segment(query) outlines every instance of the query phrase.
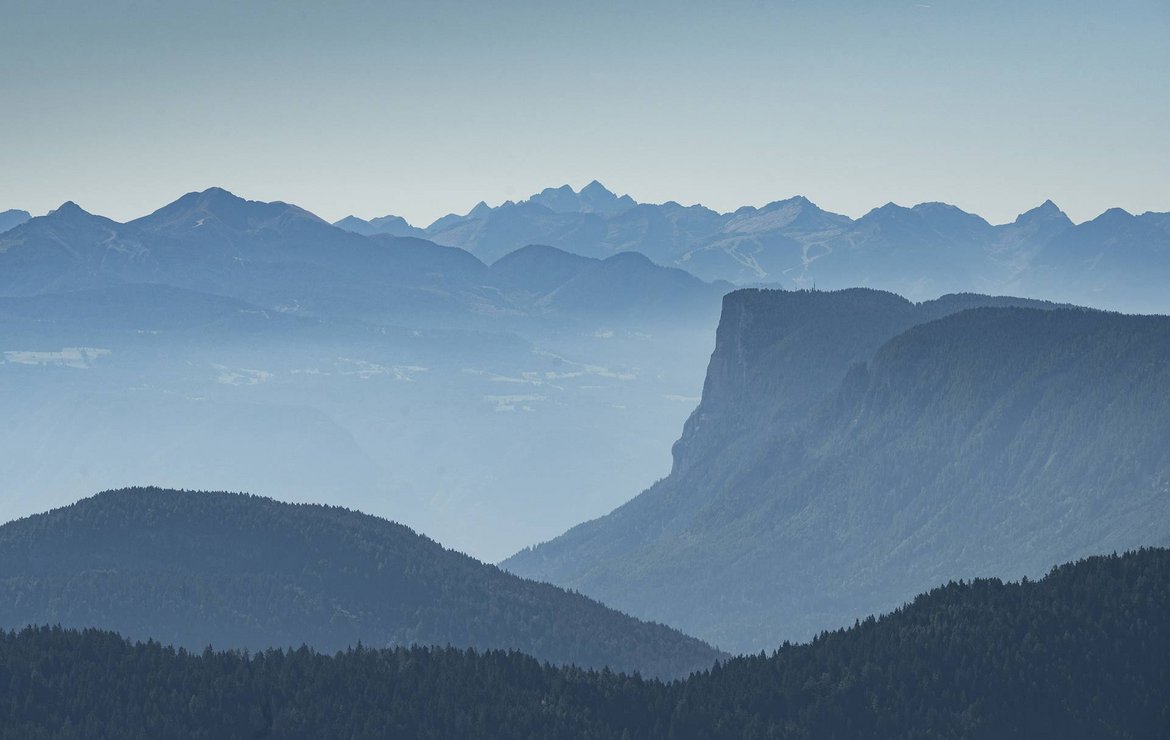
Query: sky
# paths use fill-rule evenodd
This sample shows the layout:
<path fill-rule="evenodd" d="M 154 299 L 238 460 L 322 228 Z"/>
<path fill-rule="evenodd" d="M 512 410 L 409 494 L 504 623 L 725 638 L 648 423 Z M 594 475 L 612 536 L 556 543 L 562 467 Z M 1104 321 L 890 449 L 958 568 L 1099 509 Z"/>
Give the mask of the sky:
<path fill-rule="evenodd" d="M 927 0 L 921 3 L 874 0 L 728 0 L 724 2 L 557 2 L 528 0 L 391 2 L 0 1 L 0 210 L 19 207 L 40 215 L 67 200 L 121 221 L 143 215 L 189 191 L 221 186 L 250 199 L 294 202 L 328 219 L 398 214 L 421 226 L 448 212 L 465 212 L 482 199 L 493 205 L 566 183 L 579 187 L 595 179 L 642 202 L 700 203 L 722 211 L 802 194 L 830 210 L 856 216 L 887 202 L 946 201 L 1000 223 L 1050 197 L 1079 222 L 1117 205 L 1133 212 L 1170 211 L 1170 0 Z"/>

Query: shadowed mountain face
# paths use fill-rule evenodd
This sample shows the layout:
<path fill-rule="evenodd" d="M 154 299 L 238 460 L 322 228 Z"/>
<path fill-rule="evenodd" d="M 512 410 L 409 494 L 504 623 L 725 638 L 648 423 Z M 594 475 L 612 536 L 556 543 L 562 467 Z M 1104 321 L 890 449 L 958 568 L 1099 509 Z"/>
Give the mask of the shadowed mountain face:
<path fill-rule="evenodd" d="M 119 224 L 69 204 L 0 235 L 0 410 L 9 423 L 1 431 L 0 518 L 24 515 L 101 490 L 145 483 L 229 490 L 348 505 L 401 521 L 492 561 L 607 510 L 669 469 L 668 447 L 697 398 L 725 285 L 712 285 L 633 255 L 588 259 L 546 246 L 523 249 L 489 266 L 468 252 L 415 237 L 351 234 L 289 204 L 251 202 L 216 188 L 188 195 L 130 224 Z M 563 476 L 562 496 L 548 498 L 544 482 Z"/>
<path fill-rule="evenodd" d="M 1030 306 L 1026 301 L 959 295 L 917 305 L 888 293 L 850 289 L 837 293 L 736 292 L 727 297 L 701 400 L 675 446 L 673 473 L 621 508 L 504 562 L 510 571 L 572 587 L 641 617 L 661 619 L 728 649 L 751 650 L 847 623 L 856 617 L 891 608 L 938 579 L 988 573 L 1014 577 L 1039 574 L 1052 563 L 1088 554 L 1170 542 L 1170 409 L 1164 389 L 1170 384 L 1170 319 Z"/>
<path fill-rule="evenodd" d="M 822 636 L 808 645 L 784 645 L 772 654 L 731 659 L 682 681 L 665 684 L 615 673 L 553 667 L 518 653 L 462 651 L 436 647 L 352 650 L 326 657 L 304 649 L 254 654 L 176 651 L 158 643 L 135 644 L 107 631 L 38 627 L 0 634 L 0 661 L 9 676 L 0 703 L 0 720 L 15 738 L 62 735 L 84 723 L 86 737 L 384 737 L 389 727 L 406 737 L 674 738 L 685 737 L 995 738 L 1160 737 L 1168 720 L 1164 688 L 1170 679 L 1164 656 L 1170 651 L 1170 551 L 1149 549 L 1116 557 L 1098 557 L 1056 568 L 1039 582 L 1007 583 L 988 578 L 936 588 L 894 613 Z"/>
<path fill-rule="evenodd" d="M 352 511 L 316 505 L 292 505 L 244 495 L 135 489 L 103 493 L 68 507 L 0 526 L 0 625 L 7 628 L 40 623 L 111 628 L 134 638 L 152 638 L 194 650 L 207 646 L 257 649 L 305 644 L 328 653 L 360 643 L 370 646 L 425 644 L 522 651 L 543 660 L 675 678 L 710 666 L 721 654 L 702 643 L 663 626 L 639 622 L 588 599 L 548 585 L 522 580 L 443 547 L 403 526 Z"/>
<path fill-rule="evenodd" d="M 725 280 L 740 284 L 765 283 L 787 288 L 841 288 L 861 286 L 892 290 L 917 300 L 954 292 L 1011 292 L 1117 310 L 1166 313 L 1170 305 L 1154 288 L 1170 279 L 1169 219 L 1162 213 L 1115 217 L 1112 211 L 1086 224 L 1074 225 L 1051 200 L 1021 215 L 1011 224 L 997 225 L 945 203 L 925 203 L 909 208 L 889 203 L 855 220 L 823 210 L 800 196 L 759 207 L 746 206 L 728 214 L 676 203 L 638 204 L 627 196 L 619 198 L 595 181 L 577 193 L 567 186 L 547 189 L 527 200 L 492 208 L 482 203 L 464 216 L 450 215 L 436 221 L 425 231 L 435 242 L 462 247 L 490 262 L 520 244 L 543 243 L 583 255 L 603 258 L 619 252 L 636 251 L 663 265 L 680 267 L 705 280 Z"/>

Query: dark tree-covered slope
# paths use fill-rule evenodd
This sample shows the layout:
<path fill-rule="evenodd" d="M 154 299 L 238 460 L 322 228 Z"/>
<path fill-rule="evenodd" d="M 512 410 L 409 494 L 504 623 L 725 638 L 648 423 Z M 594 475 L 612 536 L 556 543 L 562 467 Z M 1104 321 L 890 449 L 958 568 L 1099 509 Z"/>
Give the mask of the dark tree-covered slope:
<path fill-rule="evenodd" d="M 1125 316 L 1077 309 L 1040 310 L 1010 306 L 1011 301 L 957 295 L 917 306 L 885 292 L 852 290 L 835 293 L 737 292 L 727 297 L 701 403 L 685 426 L 671 475 L 616 511 L 504 562 L 510 571 L 574 588 L 639 617 L 661 619 L 724 648 L 749 651 L 851 622 L 857 616 L 890 608 L 934 582 L 984 573 L 1010 577 L 1040 574 L 1051 563 L 1096 553 L 1170 541 L 1170 318 Z"/>
<path fill-rule="evenodd" d="M 615 673 L 551 667 L 519 653 L 461 651 L 448 648 L 352 649 L 329 658 L 305 649 L 255 653 L 177 651 L 154 642 L 133 644 L 110 632 L 39 627 L 0 635 L 0 738 L 197 738 L 300 737 L 529 738 L 1150 738 L 1163 736 L 1170 723 L 1170 551 L 1146 550 L 1121 556 L 1099 557 L 1058 568 L 1041 581 L 1008 585 L 993 579 L 949 584 L 884 617 L 820 636 L 808 645 L 785 645 L 771 655 L 734 659 L 682 681 L 665 684 Z"/>
<path fill-rule="evenodd" d="M 11 627 L 41 623 L 109 628 L 134 637 L 189 647 L 264 648 L 306 644 L 327 652 L 361 642 L 371 646 L 430 644 L 523 651 L 545 660 L 675 677 L 710 665 L 720 654 L 700 642 L 664 626 L 640 622 L 586 598 L 549 585 L 523 580 L 443 547 L 401 525 L 341 508 L 288 504 L 248 495 L 132 489 L 101 493 L 70 506 L 0 526 L 0 625 Z"/>

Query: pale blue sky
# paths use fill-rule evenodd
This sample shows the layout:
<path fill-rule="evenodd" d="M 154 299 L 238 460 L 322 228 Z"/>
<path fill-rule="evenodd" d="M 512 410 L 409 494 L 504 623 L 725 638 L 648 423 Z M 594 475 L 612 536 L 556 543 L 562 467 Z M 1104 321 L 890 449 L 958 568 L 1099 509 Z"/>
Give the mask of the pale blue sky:
<path fill-rule="evenodd" d="M 40 214 L 67 199 L 120 220 L 141 215 L 187 191 L 219 185 L 251 198 L 293 201 L 332 220 L 352 212 L 365 217 L 395 213 L 423 225 L 448 211 L 466 212 L 480 197 L 492 204 L 566 182 L 578 187 L 595 178 L 642 201 L 698 202 L 722 210 L 803 194 L 829 209 L 855 216 L 885 202 L 948 201 L 999 223 L 1050 197 L 1080 221 L 1115 205 L 1137 212 L 1170 208 L 1170 1 L 1015 0 L 898 2 L 829 0 L 681 2 L 292 2 L 0 2 L 0 208 L 21 207 Z"/>

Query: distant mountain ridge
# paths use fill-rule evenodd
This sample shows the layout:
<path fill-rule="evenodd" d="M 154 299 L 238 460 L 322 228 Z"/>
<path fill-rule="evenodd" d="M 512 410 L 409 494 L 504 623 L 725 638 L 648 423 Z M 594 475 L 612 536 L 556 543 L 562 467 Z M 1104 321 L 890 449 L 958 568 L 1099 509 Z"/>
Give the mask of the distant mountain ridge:
<path fill-rule="evenodd" d="M 103 493 L 67 507 L 0 526 L 0 625 L 10 628 L 37 623 L 106 627 L 140 639 L 151 638 L 196 650 L 207 645 L 255 649 L 308 645 L 327 653 L 360 643 L 370 646 L 425 644 L 524 651 L 546 661 L 674 677 L 707 667 L 721 655 L 709 646 L 664 626 L 640 622 L 590 600 L 548 585 L 522 580 L 439 545 L 398 524 L 336 507 L 287 504 L 248 495 L 130 489 Z"/>
<path fill-rule="evenodd" d="M 567 185 L 546 189 L 524 200 L 492 207 L 482 202 L 465 215 L 450 214 L 425 227 L 426 236 L 438 243 L 461 247 L 490 262 L 522 244 L 547 244 L 581 255 L 600 257 L 623 251 L 638 251 L 661 265 L 680 267 L 705 280 L 725 280 L 740 284 L 767 283 L 786 288 L 875 286 L 921 300 L 952 292 L 1009 292 L 1124 311 L 1167 312 L 1170 307 L 1156 286 L 1170 278 L 1169 213 L 1148 213 L 1136 216 L 1115 208 L 1090 221 L 1076 225 L 1050 200 L 1022 214 L 1012 223 L 995 225 L 946 203 L 922 203 L 909 208 L 890 203 L 874 209 L 856 220 L 824 210 L 802 196 L 722 213 L 697 205 L 686 207 L 674 202 L 641 205 L 627 195 L 618 197 L 595 180 L 577 192 Z M 1076 243 L 1080 260 L 1060 245 Z M 1103 275 L 1094 259 L 1104 259 L 1109 268 Z M 1147 270 L 1135 268 L 1133 261 L 1140 260 Z"/>
<path fill-rule="evenodd" d="M 25 296 L 144 283 L 156 283 L 236 298 L 273 309 L 383 321 L 417 321 L 436 316 L 447 325 L 461 314 L 468 321 L 502 311 L 545 312 L 558 309 L 558 299 L 546 297 L 561 285 L 548 282 L 548 275 L 534 275 L 524 291 L 509 290 L 530 279 L 512 267 L 509 286 L 492 286 L 493 272 L 475 255 L 418 237 L 421 231 L 399 227 L 394 217 L 366 236 L 329 224 L 311 213 L 288 203 L 247 201 L 218 187 L 184 196 L 146 216 L 124 224 L 89 213 L 70 201 L 43 217 L 34 218 L 0 235 L 0 295 Z M 619 257 L 613 265 L 630 267 L 639 276 L 621 280 L 629 294 L 617 296 L 612 285 L 573 304 L 573 311 L 612 313 L 612 306 L 642 302 L 646 291 L 669 312 L 677 308 L 713 313 L 727 285 L 709 286 L 696 279 L 681 279 L 679 271 Z M 644 281 L 662 277 L 657 289 Z M 678 290 L 670 295 L 655 293 L 662 288 Z"/>
<path fill-rule="evenodd" d="M 1041 572 L 1052 562 L 1136 546 L 1170 544 L 1170 341 L 1170 317 L 1119 315 L 1015 299 L 955 295 L 918 305 L 881 291 L 857 289 L 838 292 L 738 291 L 727 296 L 701 400 L 675 446 L 672 474 L 607 516 L 577 526 L 552 541 L 521 552 L 502 564 L 513 572 L 580 590 L 639 617 L 663 619 L 724 648 L 750 651 L 786 639 L 800 638 L 894 605 L 929 582 L 981 572 L 1014 577 Z"/>
<path fill-rule="evenodd" d="M 385 234 L 391 236 L 407 236 L 423 238 L 427 236 L 425 230 L 412 226 L 399 216 L 390 215 L 374 218 L 367 221 L 351 215 L 332 224 L 339 228 L 366 236 L 371 236 L 377 234 Z"/>
<path fill-rule="evenodd" d="M 217 187 L 188 195 L 150 215 L 106 231 L 106 241 L 115 252 L 141 242 L 141 236 L 191 243 L 314 243 L 327 250 L 346 242 L 343 234 L 416 238 L 466 250 L 487 265 L 526 245 L 546 245 L 579 255 L 603 259 L 622 252 L 639 252 L 658 265 L 683 269 L 704 280 L 747 285 L 766 284 L 787 289 L 869 287 L 894 291 L 917 300 L 958 292 L 1010 293 L 1128 312 L 1157 313 L 1170 311 L 1170 301 L 1160 287 L 1170 279 L 1170 213 L 1131 214 L 1116 207 L 1089 221 L 1075 225 L 1051 200 L 1021 214 L 1011 223 L 996 225 L 947 203 L 922 203 L 908 208 L 890 202 L 855 219 L 824 210 L 802 196 L 722 213 L 697 205 L 636 203 L 629 195 L 619 196 L 595 181 L 577 191 L 566 185 L 493 207 L 481 202 L 466 214 L 450 214 L 421 229 L 394 215 L 364 220 L 351 215 L 330 226 L 307 211 L 287 204 L 246 202 Z M 0 255 L 24 239 L 19 232 L 23 212 L 18 212 L 7 232 L 0 227 Z M 252 301 L 260 296 L 232 294 Z M 79 287 L 98 287 L 91 279 Z"/>

